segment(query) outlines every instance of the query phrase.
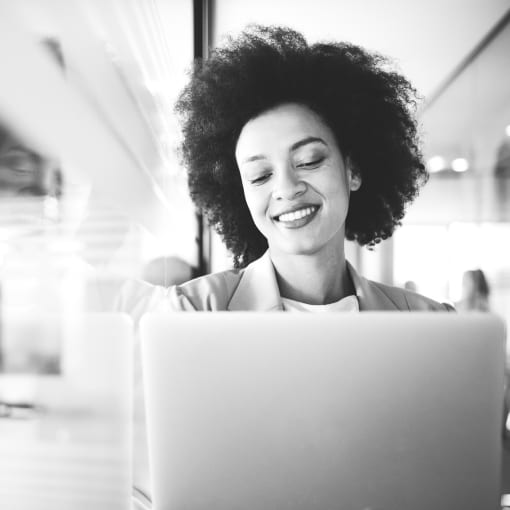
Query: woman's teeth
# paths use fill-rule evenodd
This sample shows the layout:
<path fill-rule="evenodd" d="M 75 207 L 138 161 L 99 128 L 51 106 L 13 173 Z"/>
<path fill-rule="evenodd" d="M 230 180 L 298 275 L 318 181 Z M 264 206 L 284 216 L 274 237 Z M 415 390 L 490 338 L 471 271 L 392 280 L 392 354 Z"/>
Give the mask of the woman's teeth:
<path fill-rule="evenodd" d="M 278 217 L 278 221 L 287 222 L 295 221 L 310 215 L 315 211 L 315 207 L 306 207 L 308 208 L 301 209 L 288 213 L 283 214 Z"/>

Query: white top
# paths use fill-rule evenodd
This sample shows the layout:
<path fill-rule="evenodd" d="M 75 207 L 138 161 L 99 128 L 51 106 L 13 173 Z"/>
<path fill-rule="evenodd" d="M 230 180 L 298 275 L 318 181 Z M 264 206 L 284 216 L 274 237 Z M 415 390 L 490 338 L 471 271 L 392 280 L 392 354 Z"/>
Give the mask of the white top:
<path fill-rule="evenodd" d="M 304 303 L 286 298 L 282 298 L 283 309 L 288 312 L 340 312 L 338 311 L 347 312 L 359 312 L 359 303 L 357 297 L 354 295 L 349 295 L 336 302 L 324 305 L 313 305 Z"/>

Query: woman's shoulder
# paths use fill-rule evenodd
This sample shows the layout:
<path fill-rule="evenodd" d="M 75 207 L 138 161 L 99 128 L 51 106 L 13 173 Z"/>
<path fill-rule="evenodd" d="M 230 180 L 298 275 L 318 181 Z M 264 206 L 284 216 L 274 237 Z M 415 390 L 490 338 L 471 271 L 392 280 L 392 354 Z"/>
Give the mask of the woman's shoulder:
<path fill-rule="evenodd" d="M 455 308 L 449 302 L 439 302 L 421 294 L 409 290 L 372 281 L 370 281 L 370 284 L 386 295 L 390 299 L 391 299 L 400 310 L 417 311 L 450 311 L 454 312 Z"/>
<path fill-rule="evenodd" d="M 167 299 L 167 291 L 166 287 L 155 285 L 141 280 L 131 279 L 125 282 L 122 286 L 116 297 L 114 304 L 114 310 L 118 312 L 126 313 L 131 316 L 136 325 L 144 313 L 159 312 L 164 306 Z"/>
<path fill-rule="evenodd" d="M 174 309 L 182 310 L 219 311 L 226 310 L 232 296 L 240 283 L 244 270 L 242 269 L 231 269 L 213 273 L 199 277 L 182 284 L 170 288 L 168 297 Z"/>
<path fill-rule="evenodd" d="M 117 296 L 115 306 L 116 311 L 128 313 L 137 323 L 144 313 L 153 313 L 179 311 L 215 311 L 226 310 L 229 302 L 242 277 L 243 270 L 231 269 L 196 278 L 185 283 L 169 287 L 155 285 L 139 280 L 130 280 L 125 283 Z"/>

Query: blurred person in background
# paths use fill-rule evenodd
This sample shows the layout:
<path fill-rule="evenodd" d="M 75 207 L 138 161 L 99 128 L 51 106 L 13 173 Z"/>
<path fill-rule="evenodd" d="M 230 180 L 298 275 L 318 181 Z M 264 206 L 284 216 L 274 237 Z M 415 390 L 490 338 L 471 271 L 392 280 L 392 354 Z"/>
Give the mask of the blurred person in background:
<path fill-rule="evenodd" d="M 0 272 L 1 312 L 3 317 L 5 312 L 14 309 L 37 311 L 31 304 L 44 302 L 52 303 L 52 289 L 45 285 L 39 285 L 48 273 L 39 270 L 41 261 L 45 256 L 41 240 L 49 235 L 49 228 L 58 218 L 58 201 L 62 192 L 62 177 L 60 169 L 53 160 L 42 155 L 29 147 L 6 127 L 0 124 L 0 228 L 2 232 L 2 250 L 0 254 Z M 46 343 L 36 336 L 29 338 L 20 338 L 7 353 L 3 335 L 0 339 L 0 371 L 25 371 L 37 373 L 58 373 L 59 341 Z M 23 268 L 23 276 L 19 271 Z"/>
<path fill-rule="evenodd" d="M 52 243 L 59 240 L 60 208 L 63 191 L 63 177 L 59 162 L 53 158 L 41 153 L 0 119 L 0 228 L 1 232 L 0 269 L 0 290 L 1 294 L 0 311 L 3 320 L 7 321 L 11 314 L 26 314 L 31 316 L 38 313 L 60 311 L 64 302 L 71 302 L 72 298 L 61 290 L 61 282 L 69 272 L 69 262 L 62 263 L 62 257 L 52 249 Z M 6 338 L 6 328 L 2 329 L 0 341 L 0 371 L 15 373 L 58 373 L 60 369 L 61 346 L 59 332 L 49 335 L 19 332 L 11 333 L 11 338 Z M 59 68 L 65 69 L 59 43 L 52 39 L 45 39 L 40 42 Z"/>
<path fill-rule="evenodd" d="M 489 297 L 490 295 L 490 288 L 484 272 L 480 269 L 471 270 L 465 271 L 462 278 L 462 293 L 461 298 L 456 304 L 456 308 L 460 311 L 475 311 L 490 312 L 490 307 Z"/>
<path fill-rule="evenodd" d="M 9 196 L 13 197 L 24 196 L 47 196 L 60 197 L 62 189 L 62 173 L 54 161 L 39 154 L 25 145 L 5 127 L 0 124 L 0 195 L 4 197 Z"/>

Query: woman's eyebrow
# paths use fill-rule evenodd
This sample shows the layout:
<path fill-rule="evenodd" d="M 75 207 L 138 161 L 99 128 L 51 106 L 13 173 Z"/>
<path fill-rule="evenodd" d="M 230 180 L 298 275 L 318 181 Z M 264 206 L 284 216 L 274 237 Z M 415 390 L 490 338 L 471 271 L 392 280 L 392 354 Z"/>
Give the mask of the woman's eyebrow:
<path fill-rule="evenodd" d="M 304 145 L 306 145 L 310 143 L 318 142 L 326 146 L 327 146 L 326 142 L 321 138 L 317 137 L 313 137 L 311 136 L 298 141 L 291 146 L 291 151 L 293 151 Z"/>
<path fill-rule="evenodd" d="M 255 155 L 245 158 L 247 159 L 242 160 L 241 164 L 242 164 L 259 160 L 266 159 L 267 159 L 265 155 L 259 154 L 261 155 Z"/>

